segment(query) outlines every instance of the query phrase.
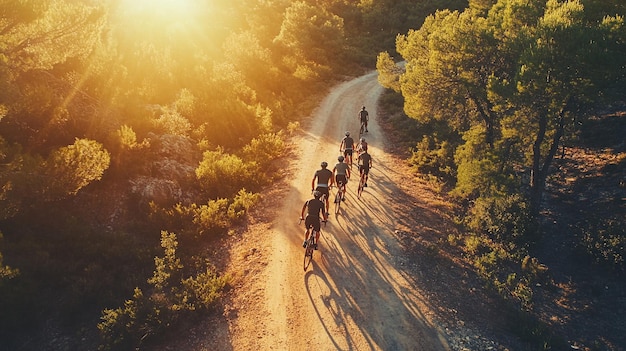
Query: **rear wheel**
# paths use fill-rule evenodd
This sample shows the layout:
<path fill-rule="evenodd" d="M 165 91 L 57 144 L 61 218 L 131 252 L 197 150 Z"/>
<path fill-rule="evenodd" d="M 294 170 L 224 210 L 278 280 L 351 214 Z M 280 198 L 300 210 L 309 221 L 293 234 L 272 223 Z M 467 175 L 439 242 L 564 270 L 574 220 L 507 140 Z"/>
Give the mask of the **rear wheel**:
<path fill-rule="evenodd" d="M 307 241 L 307 245 L 305 249 L 304 259 L 303 264 L 304 271 L 306 271 L 312 260 L 314 248 L 314 233 L 309 236 L 309 237 Z"/>
<path fill-rule="evenodd" d="M 364 187 L 365 181 L 365 177 L 362 175 L 359 182 L 357 193 L 357 197 L 360 198 Z"/>
<path fill-rule="evenodd" d="M 342 190 L 343 184 L 340 184 L 338 188 L 337 195 L 336 193 L 334 204 L 335 202 L 335 214 L 338 214 L 340 209 L 341 204 L 343 197 L 343 192 Z"/>

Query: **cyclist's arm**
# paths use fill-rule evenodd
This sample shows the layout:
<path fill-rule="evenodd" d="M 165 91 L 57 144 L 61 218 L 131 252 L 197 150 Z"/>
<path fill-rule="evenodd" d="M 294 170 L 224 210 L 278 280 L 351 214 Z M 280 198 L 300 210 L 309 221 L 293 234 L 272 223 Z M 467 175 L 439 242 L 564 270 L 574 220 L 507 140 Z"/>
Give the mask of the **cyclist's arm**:
<path fill-rule="evenodd" d="M 317 173 L 316 176 L 315 174 L 311 182 L 311 190 L 313 191 L 315 188 L 315 181 L 317 177 Z"/>
<path fill-rule="evenodd" d="M 308 201 L 306 201 L 303 206 L 301 212 L 301 214 L 300 218 L 304 218 L 304 214 L 307 206 L 308 205 Z"/>

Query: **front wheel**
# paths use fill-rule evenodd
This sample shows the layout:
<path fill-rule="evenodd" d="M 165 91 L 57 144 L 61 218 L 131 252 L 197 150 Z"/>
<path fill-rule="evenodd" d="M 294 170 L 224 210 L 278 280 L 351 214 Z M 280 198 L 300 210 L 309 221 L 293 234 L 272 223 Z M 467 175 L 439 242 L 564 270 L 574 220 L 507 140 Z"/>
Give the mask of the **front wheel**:
<path fill-rule="evenodd" d="M 335 213 L 336 215 L 337 213 L 338 215 L 342 200 L 342 191 L 340 190 L 339 189 L 336 195 L 334 203 L 335 203 Z"/>

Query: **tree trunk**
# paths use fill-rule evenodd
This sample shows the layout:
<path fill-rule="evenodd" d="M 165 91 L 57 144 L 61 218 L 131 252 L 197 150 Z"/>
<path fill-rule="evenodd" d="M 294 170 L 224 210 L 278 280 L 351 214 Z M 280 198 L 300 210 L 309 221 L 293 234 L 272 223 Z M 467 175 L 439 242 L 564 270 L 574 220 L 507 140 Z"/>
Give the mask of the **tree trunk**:
<path fill-rule="evenodd" d="M 545 187 L 547 177 L 549 173 L 549 169 L 556 154 L 557 154 L 560 141 L 564 133 L 564 124 L 566 108 L 569 104 L 569 98 L 567 104 L 558 112 L 554 135 L 550 145 L 550 148 L 543 161 L 541 155 L 541 145 L 544 141 L 548 124 L 548 117 L 544 115 L 539 117 L 539 129 L 533 145 L 533 162 L 531 172 L 530 195 L 530 213 L 532 217 L 536 219 L 541 208 L 541 202 Z"/>

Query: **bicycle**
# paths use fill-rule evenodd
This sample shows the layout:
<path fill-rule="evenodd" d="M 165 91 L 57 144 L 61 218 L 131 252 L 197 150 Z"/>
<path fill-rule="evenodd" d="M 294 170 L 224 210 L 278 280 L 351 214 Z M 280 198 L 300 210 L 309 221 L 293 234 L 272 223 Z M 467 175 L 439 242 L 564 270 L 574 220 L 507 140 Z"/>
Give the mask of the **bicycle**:
<path fill-rule="evenodd" d="M 318 232 L 314 230 L 310 225 L 307 229 L 308 235 L 305 248 L 303 267 L 305 272 L 313 259 L 313 253 L 315 249 L 315 238 Z M 300 223 L 302 222 L 303 218 L 300 218 Z M 327 221 L 323 220 L 325 226 Z M 321 228 L 320 233 L 321 235 Z"/>
<path fill-rule="evenodd" d="M 352 170 L 353 164 L 353 150 L 352 152 L 348 152 L 346 155 L 346 163 L 349 164 L 349 165 Z"/>
<path fill-rule="evenodd" d="M 366 122 L 365 121 L 361 121 L 360 129 L 359 132 L 359 136 L 363 135 L 366 130 L 365 125 Z"/>
<path fill-rule="evenodd" d="M 338 214 L 340 209 L 341 203 L 344 201 L 346 188 L 344 183 L 343 182 L 339 182 L 337 186 L 337 193 L 336 193 L 334 201 L 335 205 L 335 214 Z"/>
<path fill-rule="evenodd" d="M 357 191 L 357 198 L 360 198 L 363 190 L 365 186 L 366 180 L 365 181 L 366 176 L 365 172 L 361 172 L 360 178 Z"/>

